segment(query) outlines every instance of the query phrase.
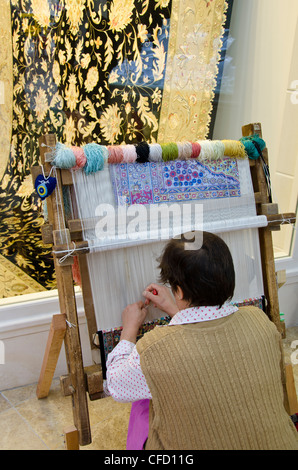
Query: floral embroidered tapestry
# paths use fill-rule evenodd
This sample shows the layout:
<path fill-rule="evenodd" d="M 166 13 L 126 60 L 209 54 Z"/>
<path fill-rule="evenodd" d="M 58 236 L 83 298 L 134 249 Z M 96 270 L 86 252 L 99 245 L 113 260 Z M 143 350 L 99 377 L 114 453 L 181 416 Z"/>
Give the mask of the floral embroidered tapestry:
<path fill-rule="evenodd" d="M 142 164 L 113 164 L 110 168 L 111 178 L 116 202 L 120 205 L 143 204 L 153 204 L 196 201 L 201 201 L 204 199 L 218 199 L 236 197 L 241 196 L 240 187 L 240 182 L 237 163 L 236 159 L 226 158 L 219 162 L 207 163 L 205 164 L 196 160 L 163 162 L 154 163 L 150 162 Z"/>
<path fill-rule="evenodd" d="M 45 247 L 41 241 L 40 228 L 45 221 L 39 207 L 41 203 L 32 185 L 30 167 L 39 163 L 38 137 L 46 133 L 55 133 L 58 141 L 71 145 L 81 145 L 90 141 L 108 145 L 123 143 L 156 142 L 203 139 L 208 135 L 228 2 L 224 0 L 13 0 L 0 0 L 2 16 L 0 32 L 2 43 L 0 55 L 0 81 L 4 83 L 5 91 L 1 111 L 1 140 L 3 152 L 0 158 L 0 190 L 1 212 L 0 237 L 0 297 L 4 297 L 52 289 L 56 285 L 50 246 Z"/>

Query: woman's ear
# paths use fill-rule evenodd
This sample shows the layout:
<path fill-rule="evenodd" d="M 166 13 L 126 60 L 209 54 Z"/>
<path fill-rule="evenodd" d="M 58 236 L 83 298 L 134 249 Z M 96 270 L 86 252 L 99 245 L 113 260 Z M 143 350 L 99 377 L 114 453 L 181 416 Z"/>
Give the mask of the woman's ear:
<path fill-rule="evenodd" d="M 178 299 L 179 300 L 183 300 L 184 295 L 182 290 L 180 286 L 177 286 L 176 291 L 175 293 Z"/>

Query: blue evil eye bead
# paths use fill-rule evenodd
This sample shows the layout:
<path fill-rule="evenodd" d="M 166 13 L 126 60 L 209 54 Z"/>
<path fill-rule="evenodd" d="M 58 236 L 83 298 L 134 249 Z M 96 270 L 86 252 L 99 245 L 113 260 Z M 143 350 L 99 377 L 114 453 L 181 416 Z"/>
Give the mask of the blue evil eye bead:
<path fill-rule="evenodd" d="M 35 181 L 35 188 L 40 198 L 43 200 L 47 197 L 51 195 L 55 188 L 57 183 L 56 178 L 52 177 L 44 178 L 44 176 L 42 175 L 38 175 Z"/>
<path fill-rule="evenodd" d="M 41 198 L 42 199 L 46 198 L 48 195 L 48 191 L 45 183 L 41 183 L 41 184 L 37 186 L 36 190 L 38 194 Z"/>

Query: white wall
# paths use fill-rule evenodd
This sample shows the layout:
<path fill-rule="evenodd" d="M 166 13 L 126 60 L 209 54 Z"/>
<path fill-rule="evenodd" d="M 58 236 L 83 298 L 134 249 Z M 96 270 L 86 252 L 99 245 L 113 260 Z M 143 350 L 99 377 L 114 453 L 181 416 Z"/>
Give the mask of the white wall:
<path fill-rule="evenodd" d="M 0 330 L 1 352 L 4 348 L 4 357 L 0 358 L 0 390 L 3 390 L 38 382 L 53 314 L 60 314 L 58 298 L 54 292 L 45 299 L 39 294 L 36 295 L 36 300 L 31 299 L 26 301 L 17 299 L 16 303 L 8 303 L 0 307 Z M 92 359 L 89 340 L 83 306 L 82 298 L 79 293 L 76 297 L 83 356 L 84 366 L 92 365 Z M 63 345 L 60 355 L 54 377 L 58 377 L 67 373 L 64 347 Z"/>
<path fill-rule="evenodd" d="M 231 44 L 227 52 L 227 65 L 225 69 L 223 80 L 223 88 L 220 98 L 214 132 L 214 138 L 223 139 L 227 138 L 238 139 L 241 135 L 241 127 L 244 123 L 261 122 L 268 146 L 270 150 L 269 156 L 275 162 L 277 157 L 281 135 L 283 114 L 293 54 L 295 33 L 298 15 L 298 0 L 234 0 L 230 30 Z M 230 78 L 234 78 L 234 85 L 231 89 L 232 94 L 225 93 L 225 82 Z"/>
<path fill-rule="evenodd" d="M 291 257 L 276 260 L 276 270 L 286 270 L 286 284 L 280 288 L 279 293 L 279 299 L 280 311 L 285 313 L 285 321 L 286 327 L 298 326 L 298 238 L 296 232 L 296 238 L 292 255 Z"/>
<path fill-rule="evenodd" d="M 230 45 L 227 52 L 221 93 L 214 130 L 214 139 L 240 139 L 242 125 L 260 121 L 269 153 L 269 161 L 275 201 L 279 204 L 279 212 L 295 212 L 297 200 L 298 178 L 298 104 L 294 104 L 289 90 L 298 76 L 298 0 L 234 0 L 230 30 Z M 287 283 L 279 291 L 280 308 L 285 314 L 286 326 L 298 326 L 298 255 L 291 258 L 276 261 L 276 269 L 287 269 Z M 293 229 L 289 226 L 273 234 L 275 250 L 281 254 L 288 253 Z M 294 236 L 298 245 L 297 234 L 294 231 Z"/>

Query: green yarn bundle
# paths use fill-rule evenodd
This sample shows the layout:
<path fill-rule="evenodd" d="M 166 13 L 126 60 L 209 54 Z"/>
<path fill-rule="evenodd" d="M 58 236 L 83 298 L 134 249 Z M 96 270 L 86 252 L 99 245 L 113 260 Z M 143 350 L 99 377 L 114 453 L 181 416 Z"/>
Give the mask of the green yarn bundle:
<path fill-rule="evenodd" d="M 176 143 L 167 143 L 163 144 L 160 144 L 162 149 L 162 157 L 164 161 L 168 161 L 177 159 L 178 157 L 178 147 Z"/>

